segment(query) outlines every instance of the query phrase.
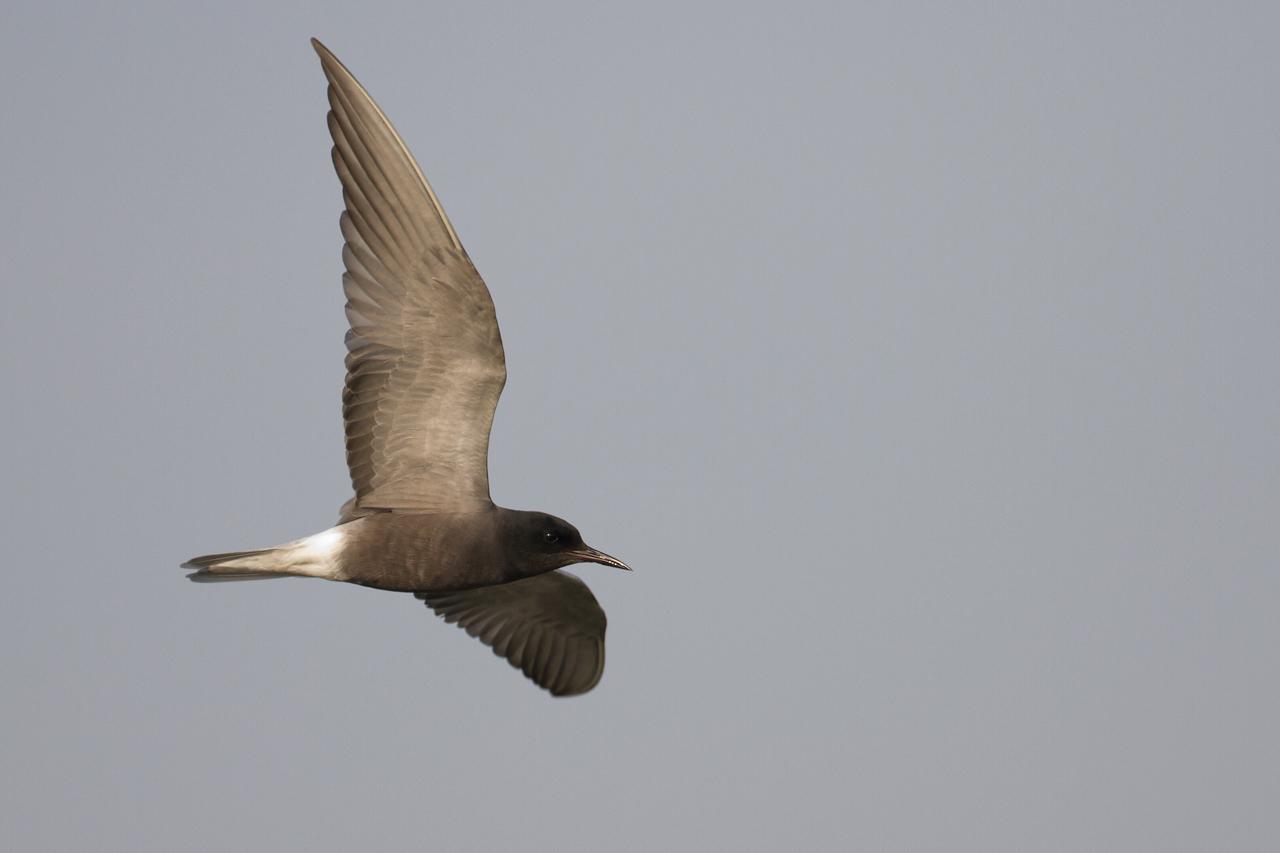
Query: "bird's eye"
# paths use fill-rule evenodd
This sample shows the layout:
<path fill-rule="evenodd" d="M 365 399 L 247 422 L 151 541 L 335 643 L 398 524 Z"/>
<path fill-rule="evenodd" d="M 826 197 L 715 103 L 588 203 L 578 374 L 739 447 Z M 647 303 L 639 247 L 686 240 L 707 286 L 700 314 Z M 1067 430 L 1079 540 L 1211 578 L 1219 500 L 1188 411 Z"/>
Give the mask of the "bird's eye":
<path fill-rule="evenodd" d="M 544 540 L 551 544 L 555 544 L 559 542 L 561 537 L 556 531 L 546 531 L 543 535 Z"/>

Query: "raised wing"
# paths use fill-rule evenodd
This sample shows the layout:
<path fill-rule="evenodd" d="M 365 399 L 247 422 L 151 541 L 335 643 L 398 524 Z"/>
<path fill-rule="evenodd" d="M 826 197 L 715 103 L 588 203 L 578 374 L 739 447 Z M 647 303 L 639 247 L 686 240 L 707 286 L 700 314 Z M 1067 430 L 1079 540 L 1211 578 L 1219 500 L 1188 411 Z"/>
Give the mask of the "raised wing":
<path fill-rule="evenodd" d="M 557 696 L 579 695 L 592 689 L 600 680 L 604 667 L 606 616 L 585 583 L 572 575 L 560 570 L 505 584 L 447 593 L 414 593 L 447 622 L 455 623 L 486 644 L 540 686 Z"/>
<path fill-rule="evenodd" d="M 494 411 L 506 378 L 505 359 L 491 297 L 419 167 L 384 114 L 346 68 L 318 41 L 312 40 L 328 81 L 333 163 L 343 186 L 344 286 L 349 323 L 346 385 L 343 396 L 347 457 L 355 496 L 343 509 L 344 520 L 379 511 L 465 511 L 490 507 L 487 465 L 488 442 Z"/>

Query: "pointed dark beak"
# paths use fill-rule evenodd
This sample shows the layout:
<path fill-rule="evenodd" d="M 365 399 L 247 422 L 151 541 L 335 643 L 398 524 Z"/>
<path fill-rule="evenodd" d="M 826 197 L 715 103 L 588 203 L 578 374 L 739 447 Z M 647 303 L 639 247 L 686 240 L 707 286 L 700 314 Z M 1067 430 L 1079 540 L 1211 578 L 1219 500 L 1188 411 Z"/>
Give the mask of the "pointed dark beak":
<path fill-rule="evenodd" d="M 581 562 L 591 562 L 614 567 L 620 569 L 627 571 L 633 571 L 630 567 L 623 562 L 609 555 L 588 546 L 584 546 L 581 550 L 571 552 L 572 556 Z"/>

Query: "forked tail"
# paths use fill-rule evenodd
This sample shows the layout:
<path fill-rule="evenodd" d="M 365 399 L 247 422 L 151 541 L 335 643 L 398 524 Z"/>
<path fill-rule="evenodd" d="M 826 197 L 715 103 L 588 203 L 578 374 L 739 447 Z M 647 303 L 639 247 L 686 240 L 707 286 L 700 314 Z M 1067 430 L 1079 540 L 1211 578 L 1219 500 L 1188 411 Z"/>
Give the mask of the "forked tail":
<path fill-rule="evenodd" d="M 254 580 L 294 576 L 312 577 L 333 580 L 345 579 L 341 571 L 340 556 L 346 532 L 339 528 L 333 528 L 315 535 L 267 549 L 210 554 L 194 558 L 182 564 L 183 568 L 196 569 L 188 578 L 193 581 L 204 582 Z"/>
<path fill-rule="evenodd" d="M 230 552 L 206 555 L 193 558 L 183 563 L 181 567 L 197 570 L 186 576 L 192 581 L 204 583 L 269 579 L 293 576 L 292 572 L 285 570 L 288 561 L 281 559 L 280 549 L 270 548 L 251 551 Z"/>

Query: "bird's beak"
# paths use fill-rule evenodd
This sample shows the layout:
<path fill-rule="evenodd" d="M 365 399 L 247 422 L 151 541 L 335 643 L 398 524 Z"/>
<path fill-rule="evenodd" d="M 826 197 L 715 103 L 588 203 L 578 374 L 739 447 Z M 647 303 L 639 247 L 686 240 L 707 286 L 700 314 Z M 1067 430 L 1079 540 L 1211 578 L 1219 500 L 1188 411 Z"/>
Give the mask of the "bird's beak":
<path fill-rule="evenodd" d="M 630 567 L 623 562 L 609 555 L 588 546 L 584 546 L 582 550 L 571 552 L 571 554 L 578 562 L 591 562 L 614 567 L 620 569 L 627 571 L 633 571 Z"/>

